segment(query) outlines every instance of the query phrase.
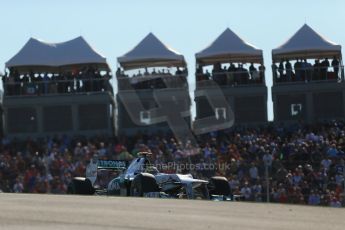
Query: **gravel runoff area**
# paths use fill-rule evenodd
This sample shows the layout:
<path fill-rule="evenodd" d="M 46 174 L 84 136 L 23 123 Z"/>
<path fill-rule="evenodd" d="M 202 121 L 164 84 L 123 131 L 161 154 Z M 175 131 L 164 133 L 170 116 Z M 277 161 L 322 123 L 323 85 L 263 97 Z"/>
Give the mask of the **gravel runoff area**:
<path fill-rule="evenodd" d="M 164 229 L 213 229 L 218 230 L 223 229 L 232 230 L 237 229 L 246 230 L 291 229 L 296 230 L 311 229 L 315 230 L 322 229 L 343 230 L 345 226 L 345 208 L 316 207 L 293 205 L 235 202 L 225 202 L 144 198 L 93 196 L 14 194 L 0 193 L 0 229 L 9 230 L 42 229 L 46 230 L 53 229 L 80 229 L 84 230 L 93 229 L 143 229 L 147 230 Z"/>

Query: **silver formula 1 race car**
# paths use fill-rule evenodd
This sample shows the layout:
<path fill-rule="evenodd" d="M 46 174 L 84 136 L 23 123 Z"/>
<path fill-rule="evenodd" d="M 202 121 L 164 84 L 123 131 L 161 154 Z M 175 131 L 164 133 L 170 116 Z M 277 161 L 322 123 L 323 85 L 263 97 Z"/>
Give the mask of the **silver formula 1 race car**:
<path fill-rule="evenodd" d="M 68 193 L 73 194 L 103 194 L 119 196 L 129 196 L 150 197 L 171 198 L 204 199 L 230 200 L 230 187 L 226 177 L 212 177 L 209 181 L 193 178 L 192 174 L 173 174 L 161 173 L 154 167 L 150 163 L 148 159 L 149 153 L 138 153 L 139 157 L 135 159 L 126 167 L 126 161 L 106 160 L 92 160 L 86 169 L 86 177 L 74 177 L 68 188 Z M 111 179 L 104 188 L 95 187 L 98 171 L 118 171 L 119 175 Z"/>

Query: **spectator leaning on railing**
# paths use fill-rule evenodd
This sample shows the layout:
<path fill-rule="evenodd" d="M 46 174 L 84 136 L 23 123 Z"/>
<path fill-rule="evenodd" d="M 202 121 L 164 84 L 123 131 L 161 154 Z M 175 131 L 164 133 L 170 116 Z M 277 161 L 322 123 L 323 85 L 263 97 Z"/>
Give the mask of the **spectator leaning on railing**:
<path fill-rule="evenodd" d="M 343 80 L 343 76 L 339 76 L 339 71 L 340 67 L 339 64 L 339 60 L 335 57 L 333 57 L 331 64 L 328 58 L 322 60 L 318 59 L 313 60 L 314 64 L 306 59 L 295 58 L 294 60 L 281 60 L 278 67 L 276 63 L 272 63 L 272 71 L 273 79 L 275 83 L 289 82 L 300 82 L 298 81 L 306 82 L 317 81 L 330 80 L 334 80 L 338 81 Z M 294 62 L 293 69 L 290 61 Z"/>
<path fill-rule="evenodd" d="M 63 94 L 70 93 L 92 92 L 107 91 L 111 93 L 114 92 L 109 81 L 112 77 L 110 72 L 101 73 L 98 69 L 90 66 L 76 70 L 66 71 L 57 73 L 37 72 L 30 71 L 27 73 L 20 73 L 15 69 L 11 68 L 2 78 L 5 94 L 6 96 L 27 95 Z"/>

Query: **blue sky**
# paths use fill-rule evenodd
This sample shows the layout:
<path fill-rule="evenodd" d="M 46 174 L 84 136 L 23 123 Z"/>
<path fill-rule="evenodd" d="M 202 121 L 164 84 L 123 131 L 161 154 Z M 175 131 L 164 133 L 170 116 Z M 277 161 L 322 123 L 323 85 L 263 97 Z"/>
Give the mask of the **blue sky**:
<path fill-rule="evenodd" d="M 150 32 L 152 32 L 165 43 L 185 55 L 189 68 L 191 86 L 193 87 L 193 77 L 195 63 L 194 54 L 204 48 L 228 27 L 244 39 L 258 47 L 263 49 L 266 68 L 267 84 L 271 86 L 271 50 L 284 42 L 306 22 L 314 29 L 336 43 L 345 45 L 345 0 L 292 0 L 288 1 L 268 0 L 235 0 L 125 0 L 100 0 L 96 1 L 86 0 L 26 0 L 0 0 L 0 26 L 1 30 L 0 47 L 0 57 L 1 73 L 4 68 L 4 63 L 17 53 L 30 37 L 34 37 L 51 42 L 59 42 L 66 41 L 81 35 L 98 51 L 107 57 L 108 62 L 114 71 L 116 64 L 116 57 L 122 55 L 128 51 Z M 269 118 L 272 118 L 271 105 L 269 103 Z"/>

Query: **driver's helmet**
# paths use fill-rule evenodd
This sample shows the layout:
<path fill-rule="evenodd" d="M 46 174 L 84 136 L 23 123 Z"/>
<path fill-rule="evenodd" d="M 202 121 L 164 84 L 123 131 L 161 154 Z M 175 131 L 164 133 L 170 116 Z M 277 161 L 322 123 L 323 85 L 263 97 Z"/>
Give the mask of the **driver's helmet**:
<path fill-rule="evenodd" d="M 156 167 L 152 166 L 148 166 L 145 171 L 148 173 L 153 174 L 154 175 L 159 173 L 158 169 Z"/>
<path fill-rule="evenodd" d="M 91 163 L 96 164 L 97 163 L 99 158 L 97 154 L 94 154 L 91 159 Z"/>

